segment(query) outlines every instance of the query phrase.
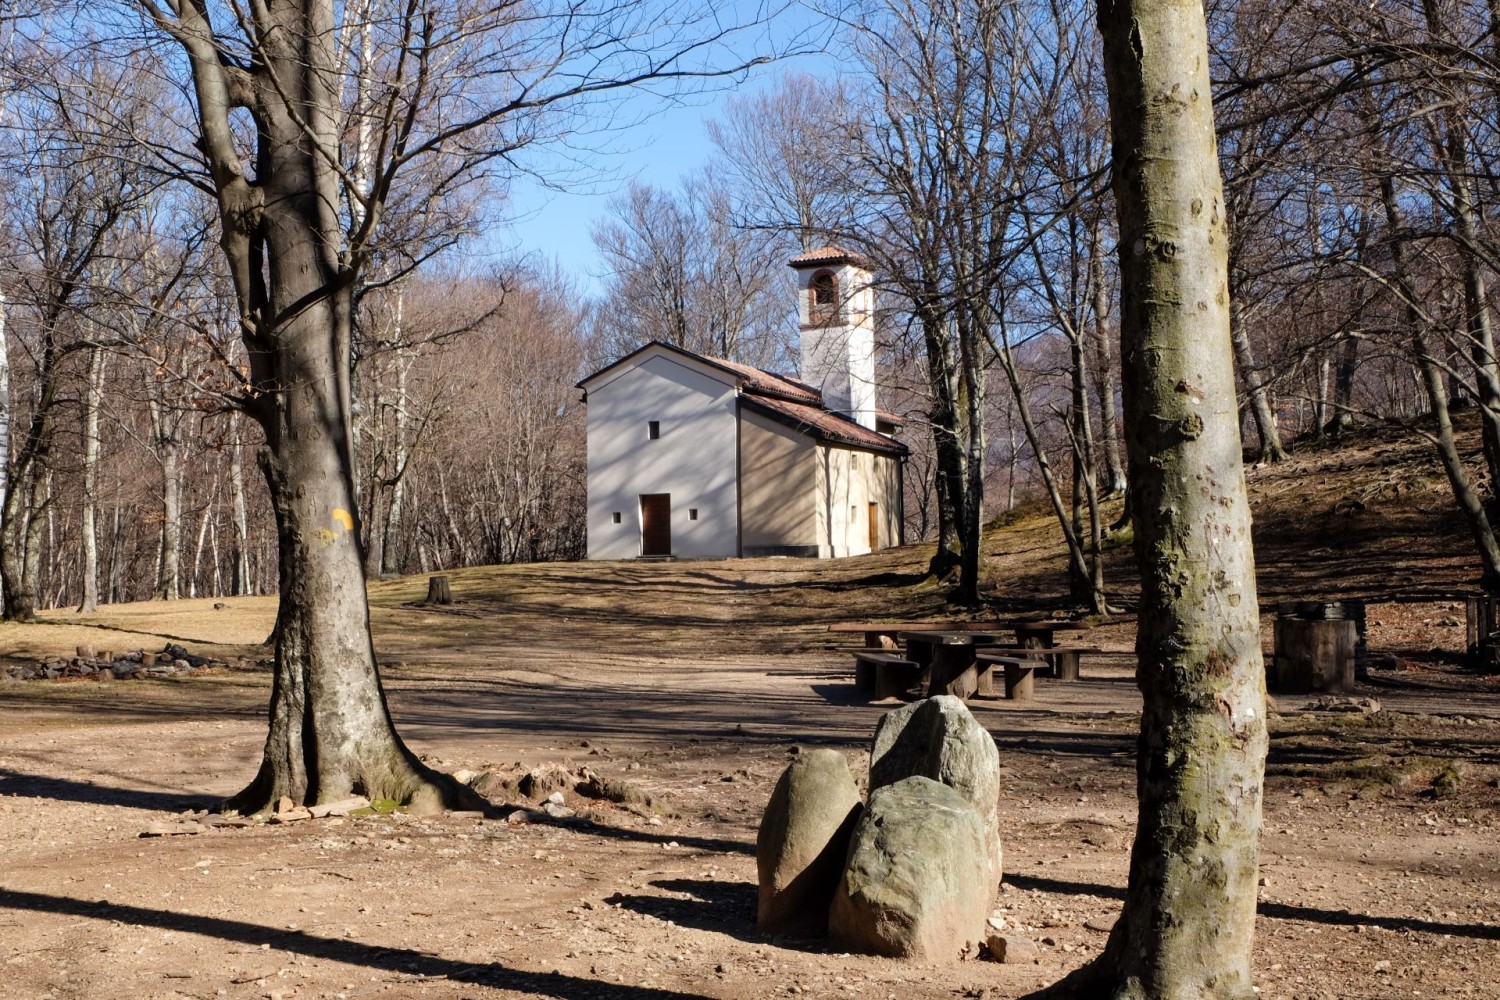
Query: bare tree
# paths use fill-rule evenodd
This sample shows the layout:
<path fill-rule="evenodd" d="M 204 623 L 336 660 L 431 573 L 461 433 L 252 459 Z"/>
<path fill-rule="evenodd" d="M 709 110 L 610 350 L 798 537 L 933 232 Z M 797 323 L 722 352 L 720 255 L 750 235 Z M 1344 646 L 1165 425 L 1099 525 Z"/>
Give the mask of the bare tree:
<path fill-rule="evenodd" d="M 297 802 L 332 801 L 357 792 L 427 810 L 464 800 L 465 789 L 422 764 L 396 735 L 377 675 L 368 625 L 350 413 L 353 297 L 393 199 L 440 201 L 523 154 L 530 144 L 567 133 L 571 120 L 560 112 L 640 82 L 677 86 L 761 61 L 733 54 L 737 27 L 698 17 L 696 9 L 667 3 L 499 5 L 458 0 L 429 6 L 371 2 L 368 16 L 377 27 L 369 47 L 340 45 L 339 7 L 331 0 L 303 0 L 244 8 L 208 3 L 173 4 L 136 0 L 152 26 L 173 43 L 193 94 L 197 137 L 203 160 L 199 183 L 215 200 L 250 368 L 239 401 L 266 437 L 260 460 L 275 511 L 280 551 L 280 600 L 270 726 L 259 774 L 227 806 L 244 811 L 264 811 L 284 795 Z M 345 113 L 343 80 L 379 66 L 378 80 L 352 116 Z M 354 168 L 345 140 L 353 117 L 371 128 Z"/>

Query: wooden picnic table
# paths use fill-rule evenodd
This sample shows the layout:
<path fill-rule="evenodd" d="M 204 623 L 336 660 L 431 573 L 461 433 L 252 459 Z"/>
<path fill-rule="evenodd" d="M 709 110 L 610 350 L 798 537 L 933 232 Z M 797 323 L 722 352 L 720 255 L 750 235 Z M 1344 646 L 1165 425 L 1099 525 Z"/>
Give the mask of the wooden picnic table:
<path fill-rule="evenodd" d="M 991 632 L 964 630 L 911 630 L 902 632 L 907 644 L 908 659 L 924 666 L 928 674 L 927 696 L 949 694 L 965 699 L 977 693 L 992 693 L 992 689 L 981 692 L 981 679 L 976 668 L 975 655 L 976 646 L 995 642 L 996 635 Z"/>
<path fill-rule="evenodd" d="M 863 635 L 866 646 L 870 648 L 880 647 L 882 638 L 897 640 L 906 633 L 951 631 L 956 632 L 990 632 L 1009 628 L 1008 623 L 996 621 L 962 621 L 958 622 L 843 622 L 831 624 L 827 627 L 830 633 L 859 633 Z"/>

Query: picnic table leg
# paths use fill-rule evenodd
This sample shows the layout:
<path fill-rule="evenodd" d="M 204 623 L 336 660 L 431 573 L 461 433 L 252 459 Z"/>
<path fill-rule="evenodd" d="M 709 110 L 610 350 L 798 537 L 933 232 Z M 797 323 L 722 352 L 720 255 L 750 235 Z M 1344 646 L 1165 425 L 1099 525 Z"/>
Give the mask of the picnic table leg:
<path fill-rule="evenodd" d="M 994 697 L 996 692 L 994 680 L 994 667 L 981 667 L 976 663 L 976 695 L 984 697 Z"/>
<path fill-rule="evenodd" d="M 1051 658 L 1053 662 L 1053 673 L 1056 678 L 1063 681 L 1078 681 L 1080 677 L 1080 653 L 1073 652 L 1055 654 Z"/>
<path fill-rule="evenodd" d="M 1025 649 L 1036 650 L 1042 650 L 1051 645 L 1050 638 L 1030 631 L 1018 629 L 1017 634 L 1018 645 Z M 1057 672 L 1054 659 L 1050 657 L 1043 657 L 1046 672 L 1044 676 L 1057 677 Z"/>
<path fill-rule="evenodd" d="M 929 697 L 946 694 L 966 699 L 976 692 L 978 684 L 974 648 L 967 645 L 939 645 L 933 647 L 932 660 L 930 667 Z"/>
<path fill-rule="evenodd" d="M 1036 668 L 1026 667 L 1016 664 L 1006 664 L 1005 669 L 1005 697 L 1010 700 L 1019 701 L 1031 701 L 1034 693 L 1034 674 Z"/>

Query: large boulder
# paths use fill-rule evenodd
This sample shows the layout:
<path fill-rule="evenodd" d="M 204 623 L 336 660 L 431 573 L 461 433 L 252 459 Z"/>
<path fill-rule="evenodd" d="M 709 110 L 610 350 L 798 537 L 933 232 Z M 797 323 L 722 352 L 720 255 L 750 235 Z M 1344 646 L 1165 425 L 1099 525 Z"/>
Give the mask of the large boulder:
<path fill-rule="evenodd" d="M 802 754 L 781 774 L 762 819 L 757 840 L 757 864 L 759 883 L 757 922 L 759 929 L 770 932 L 824 933 L 829 907 L 845 861 L 851 833 L 861 809 L 860 793 L 843 754 L 830 749 L 817 749 Z"/>
<path fill-rule="evenodd" d="M 971 954 L 984 939 L 994 891 L 986 882 L 989 866 L 982 817 L 969 801 L 954 789 L 926 777 L 914 776 L 872 791 L 869 804 L 856 825 L 847 862 L 829 913 L 829 932 L 833 945 L 852 951 L 928 961 L 952 960 Z"/>
<path fill-rule="evenodd" d="M 974 718 L 963 701 L 957 697 L 942 695 L 910 704 L 884 714 L 877 727 L 872 745 L 869 784 L 872 791 L 913 776 L 923 776 L 949 786 L 965 797 L 977 810 L 983 822 L 987 847 L 985 856 L 992 860 L 992 868 L 984 877 L 991 890 L 1000 883 L 1003 871 L 1003 853 L 999 827 L 999 754 L 992 737 Z"/>

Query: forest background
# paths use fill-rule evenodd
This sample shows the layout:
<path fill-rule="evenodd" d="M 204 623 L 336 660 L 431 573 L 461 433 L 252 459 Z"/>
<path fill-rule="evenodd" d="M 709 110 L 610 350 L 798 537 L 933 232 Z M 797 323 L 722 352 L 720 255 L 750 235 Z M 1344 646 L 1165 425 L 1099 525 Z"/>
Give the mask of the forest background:
<path fill-rule="evenodd" d="M 394 193 L 356 300 L 355 435 L 367 572 L 372 576 L 489 563 L 581 558 L 584 553 L 584 415 L 577 380 L 650 339 L 791 374 L 797 366 L 794 286 L 786 259 L 809 247 L 836 242 L 868 258 L 880 289 L 880 405 L 907 420 L 907 538 L 940 541 L 932 569 L 976 595 L 979 526 L 1021 503 L 1046 502 L 1063 526 L 1078 600 L 1105 608 L 1105 501 L 1124 492 L 1116 356 L 1118 284 L 1104 89 L 1091 8 L 1033 0 L 868 0 L 797 16 L 793 48 L 836 51 L 837 73 L 788 73 L 726 102 L 708 128 L 714 155 L 674 185 L 626 183 L 590 232 L 607 272 L 595 286 L 521 248 L 511 261 L 472 252 L 493 245 L 509 186 L 534 167 L 518 154 L 452 184 L 420 175 Z M 231 405 L 247 371 L 209 205 L 194 181 L 189 101 L 142 35 L 111 39 L 43 14 L 0 23 L 0 330 L 4 343 L 6 487 L 0 534 L 6 613 L 144 599 L 276 592 L 276 527 L 255 465 L 260 431 Z M 1500 580 L 1491 485 L 1500 466 L 1500 392 L 1492 330 L 1500 141 L 1500 5 L 1488 2 L 1259 2 L 1209 5 L 1211 54 L 1230 230 L 1234 337 L 1245 439 L 1253 459 L 1277 462 L 1298 439 L 1343 434 L 1372 421 L 1402 421 L 1432 439 L 1472 531 L 1486 583 Z M 550 108 L 520 145 L 570 149 L 580 177 L 597 176 L 597 106 Z M 1461 452 L 1447 425 L 1453 407 L 1477 407 L 1485 433 L 1481 452 Z M 351 150 L 366 141 L 357 76 L 344 94 Z M 379 56 L 380 33 L 351 30 L 341 41 Z"/>

